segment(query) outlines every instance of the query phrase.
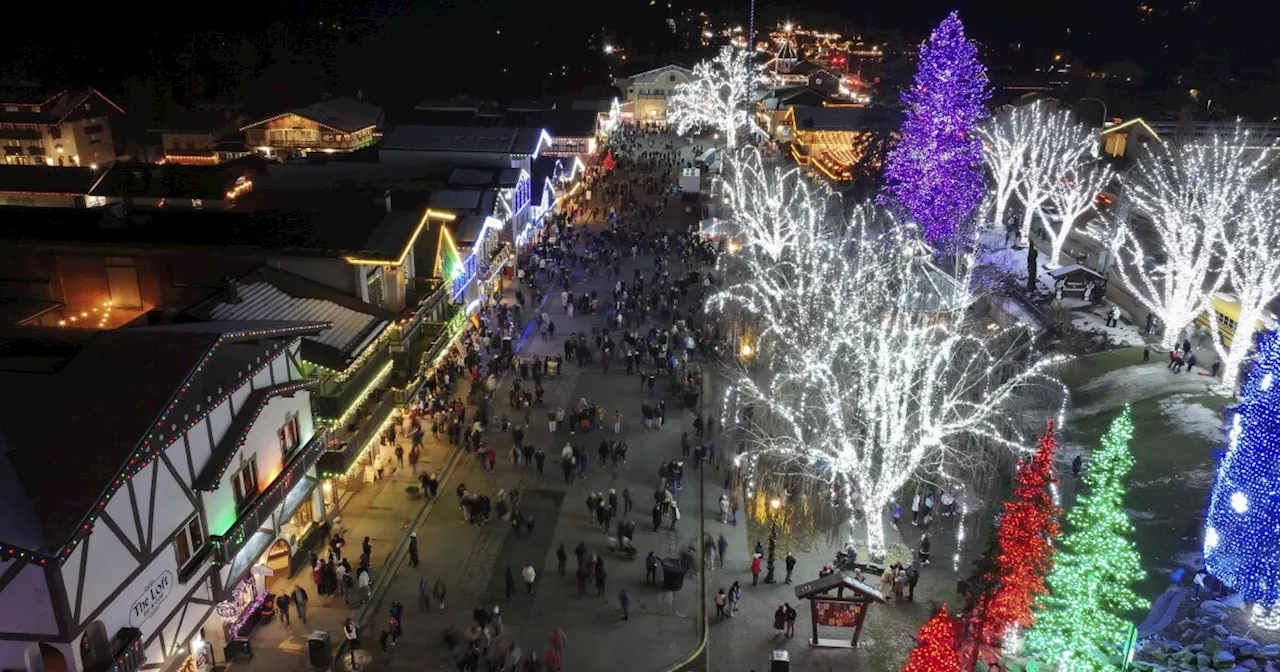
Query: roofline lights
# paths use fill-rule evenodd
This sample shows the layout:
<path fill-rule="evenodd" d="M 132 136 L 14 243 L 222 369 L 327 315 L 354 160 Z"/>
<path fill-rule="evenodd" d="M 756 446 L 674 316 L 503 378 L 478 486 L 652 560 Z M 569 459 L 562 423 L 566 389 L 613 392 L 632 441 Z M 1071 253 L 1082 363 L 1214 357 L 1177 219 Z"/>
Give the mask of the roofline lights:
<path fill-rule="evenodd" d="M 375 259 L 352 257 L 343 257 L 349 263 L 355 265 L 398 266 L 403 265 L 408 256 L 413 249 L 414 244 L 430 219 L 438 219 L 442 221 L 454 221 L 458 217 L 454 214 L 446 211 L 435 210 L 428 208 L 424 213 L 401 254 L 396 260 Z"/>

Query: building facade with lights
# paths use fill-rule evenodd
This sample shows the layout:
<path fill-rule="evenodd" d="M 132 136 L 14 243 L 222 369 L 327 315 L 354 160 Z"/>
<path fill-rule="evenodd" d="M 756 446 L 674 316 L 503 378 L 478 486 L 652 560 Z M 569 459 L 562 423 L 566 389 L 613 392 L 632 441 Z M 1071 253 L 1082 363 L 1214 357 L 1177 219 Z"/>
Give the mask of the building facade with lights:
<path fill-rule="evenodd" d="M 665 127 L 668 120 L 668 102 L 678 86 L 690 82 L 693 77 L 692 71 L 682 66 L 672 64 L 638 73 L 616 81 L 614 85 L 624 93 L 624 100 L 621 106 L 621 115 L 625 121 L 645 127 Z"/>
<path fill-rule="evenodd" d="M 6 350 L 23 358 L 0 361 L 0 379 L 26 392 L 0 409 L 4 451 L 0 453 L 0 495 L 7 515 L 0 522 L 0 553 L 8 560 L 0 574 L 0 665 L 6 669 L 129 672 L 152 670 L 208 671 L 238 650 L 237 638 L 250 635 L 275 574 L 287 574 L 306 562 L 307 544 L 323 536 L 323 524 L 335 505 L 315 477 L 315 463 L 327 447 L 327 433 L 317 431 L 310 414 L 310 391 L 316 384 L 303 376 L 299 341 L 331 326 L 323 323 L 220 322 L 149 327 L 102 332 L 29 329 L 4 331 Z"/>
<path fill-rule="evenodd" d="M 125 113 L 120 106 L 95 89 L 69 90 L 46 92 L 33 87 L 0 89 L 0 143 L 3 147 L 3 163 L 10 165 L 81 166 L 104 166 L 124 157 L 125 149 L 120 139 Z"/>
<path fill-rule="evenodd" d="M 382 128 L 384 116 L 381 108 L 356 98 L 335 98 L 285 112 L 242 126 L 245 144 L 268 156 L 304 156 L 312 152 L 331 153 L 350 152 L 375 144 Z"/>

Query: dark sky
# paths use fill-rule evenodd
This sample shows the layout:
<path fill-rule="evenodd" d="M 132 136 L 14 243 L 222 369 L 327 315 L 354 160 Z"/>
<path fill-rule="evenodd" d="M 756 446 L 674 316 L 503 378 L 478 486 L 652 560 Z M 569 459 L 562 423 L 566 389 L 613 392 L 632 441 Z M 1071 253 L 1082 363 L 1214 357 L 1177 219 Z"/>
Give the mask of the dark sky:
<path fill-rule="evenodd" d="M 128 14 L 79 13 L 80 24 L 63 23 L 56 35 L 33 29 L 14 29 L 0 45 L 0 67 L 25 66 L 26 73 L 50 83 L 94 83 L 109 91 L 131 76 L 168 81 L 177 77 L 218 79 L 209 72 L 236 72 L 224 54 L 231 48 L 246 52 L 254 77 L 269 64 L 288 59 L 327 74 L 330 88 L 368 87 L 385 95 L 409 88 L 419 91 L 566 89 L 597 76 L 591 61 L 605 31 L 640 50 L 674 48 L 663 39 L 665 17 L 685 7 L 746 16 L 746 1 L 630 0 L 563 0 L 553 3 L 506 0 L 288 0 L 269 2 L 239 0 L 172 2 L 141 0 L 130 4 Z M 806 17 L 822 15 L 821 25 L 847 31 L 875 28 L 900 30 L 910 42 L 919 39 L 951 9 L 959 9 L 971 34 L 995 51 L 1019 41 L 1035 52 L 1064 50 L 1088 66 L 1127 58 L 1167 77 L 1189 73 L 1201 78 L 1252 83 L 1275 80 L 1280 43 L 1268 34 L 1280 14 L 1280 4 L 1263 0 L 822 0 L 764 4 L 757 9 L 761 26 L 789 17 L 815 24 Z M 7 10 L 11 26 L 37 26 L 47 21 L 47 9 L 36 3 L 20 3 Z M 312 24 L 324 20 L 339 32 L 296 35 L 305 18 Z M 557 67 L 580 75 L 543 82 Z M 266 32 L 273 20 L 296 33 Z M 291 73 L 293 79 L 319 78 L 301 72 Z M 1138 9 L 1144 3 L 1153 9 L 1149 16 Z M 494 78 L 507 68 L 506 80 Z"/>

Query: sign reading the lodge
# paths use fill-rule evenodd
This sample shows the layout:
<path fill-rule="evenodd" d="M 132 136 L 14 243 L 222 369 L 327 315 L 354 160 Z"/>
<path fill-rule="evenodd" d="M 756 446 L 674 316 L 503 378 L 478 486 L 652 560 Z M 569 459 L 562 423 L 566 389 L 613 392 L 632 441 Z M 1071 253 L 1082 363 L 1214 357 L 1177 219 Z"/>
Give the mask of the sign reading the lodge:
<path fill-rule="evenodd" d="M 150 582 L 144 590 L 142 595 L 135 600 L 130 610 L 129 623 L 130 627 L 138 628 L 146 621 L 155 615 L 172 592 L 174 579 L 171 571 L 165 570 L 160 576 Z"/>

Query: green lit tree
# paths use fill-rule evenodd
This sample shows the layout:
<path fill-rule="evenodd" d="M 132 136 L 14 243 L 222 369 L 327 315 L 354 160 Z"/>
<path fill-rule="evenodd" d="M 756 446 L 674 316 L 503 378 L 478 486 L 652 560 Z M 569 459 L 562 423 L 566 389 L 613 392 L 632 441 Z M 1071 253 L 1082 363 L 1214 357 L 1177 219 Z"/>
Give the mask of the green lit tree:
<path fill-rule="evenodd" d="M 1102 672 L 1117 669 L 1116 661 L 1131 626 L 1124 616 L 1129 611 L 1148 607 L 1148 602 L 1133 591 L 1132 584 L 1144 577 L 1139 555 L 1130 536 L 1135 529 L 1123 507 L 1125 493 L 1124 480 L 1136 462 L 1127 445 L 1135 433 L 1128 406 L 1102 438 L 1100 450 L 1095 452 L 1084 477 L 1086 489 L 1067 515 L 1069 532 L 1062 538 L 1053 569 L 1047 580 L 1050 592 L 1037 598 L 1036 621 L 1027 638 L 1028 649 L 1061 672 Z"/>

